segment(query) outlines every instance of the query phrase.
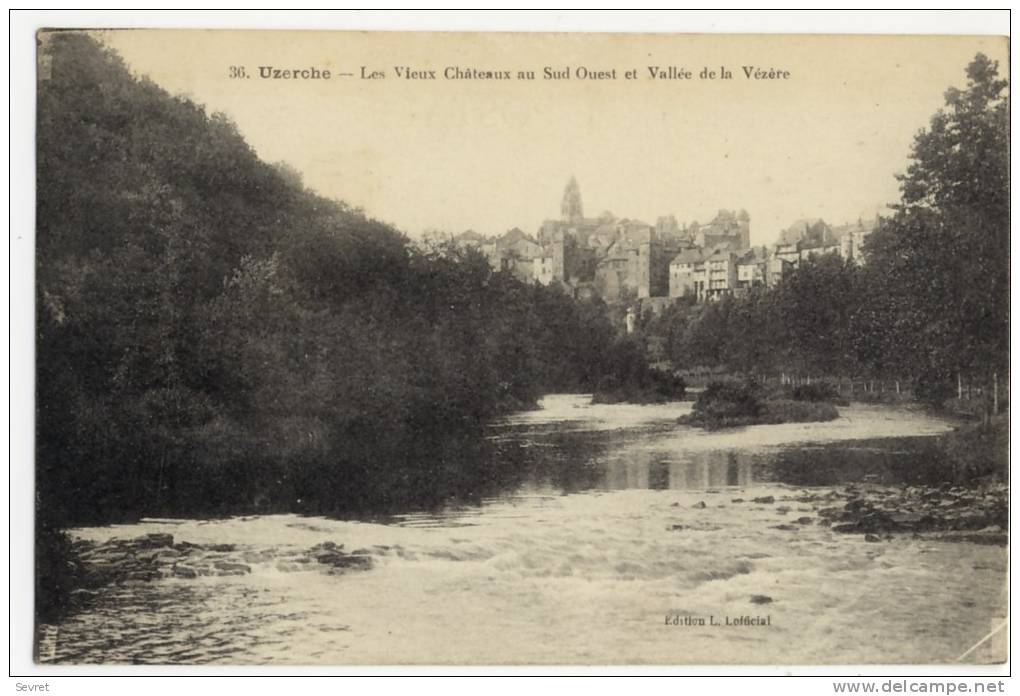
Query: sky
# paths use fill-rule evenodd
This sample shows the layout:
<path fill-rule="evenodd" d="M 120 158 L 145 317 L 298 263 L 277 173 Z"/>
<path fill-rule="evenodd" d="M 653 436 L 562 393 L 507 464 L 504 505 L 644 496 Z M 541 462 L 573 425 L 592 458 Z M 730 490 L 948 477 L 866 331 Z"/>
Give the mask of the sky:
<path fill-rule="evenodd" d="M 652 223 L 663 214 L 707 223 L 720 208 L 748 210 L 753 244 L 771 244 L 796 219 L 819 216 L 834 225 L 872 216 L 900 197 L 895 174 L 905 171 L 913 138 L 943 103 L 946 88 L 965 86 L 965 66 L 980 51 L 1000 61 L 1000 72 L 1008 70 L 1006 39 L 991 37 L 734 36 L 642 34 L 432 34 L 416 33 L 136 30 L 101 33 L 100 38 L 120 54 L 134 73 L 147 76 L 168 91 L 228 115 L 259 156 L 270 162 L 285 161 L 302 174 L 305 184 L 323 195 L 340 199 L 417 237 L 426 231 L 501 233 L 514 226 L 534 234 L 543 219 L 558 217 L 563 188 L 571 176 L 577 177 L 588 217 L 607 212 Z M 535 72 L 535 80 L 446 80 L 442 73 L 448 67 Z M 331 70 L 331 80 L 261 79 L 258 67 Z M 789 71 L 787 80 L 746 79 L 743 66 Z M 694 79 L 651 80 L 650 66 L 688 70 Z M 437 80 L 401 79 L 395 67 L 437 71 Z M 704 68 L 717 71 L 725 65 L 733 79 L 697 79 Z M 615 71 L 615 79 L 579 79 L 582 71 Z M 569 80 L 542 80 L 546 68 L 569 71 Z M 248 78 L 230 78 L 230 66 L 244 67 Z M 385 73 L 384 79 L 361 79 L 362 71 Z"/>

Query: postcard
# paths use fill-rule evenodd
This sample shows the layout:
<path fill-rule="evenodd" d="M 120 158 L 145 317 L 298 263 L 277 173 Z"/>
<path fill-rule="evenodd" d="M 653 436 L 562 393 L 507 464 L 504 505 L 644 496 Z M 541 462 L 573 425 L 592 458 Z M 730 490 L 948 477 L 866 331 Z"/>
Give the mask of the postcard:
<path fill-rule="evenodd" d="M 1009 360 L 1009 47 L 1007 37 L 44 29 L 37 34 L 35 661 L 41 665 L 684 665 L 994 664 L 1007 659 Z"/>

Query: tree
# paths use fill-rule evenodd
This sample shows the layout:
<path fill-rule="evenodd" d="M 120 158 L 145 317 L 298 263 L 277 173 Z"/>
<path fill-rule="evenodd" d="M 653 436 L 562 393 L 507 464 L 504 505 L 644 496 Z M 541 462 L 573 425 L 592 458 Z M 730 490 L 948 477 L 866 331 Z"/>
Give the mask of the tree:
<path fill-rule="evenodd" d="M 945 380 L 951 373 L 968 373 L 987 380 L 1008 366 L 1009 292 L 1009 162 L 1008 81 L 998 78 L 998 64 L 979 53 L 966 69 L 968 80 L 965 90 L 950 89 L 945 93 L 946 105 L 933 116 L 929 127 L 916 135 L 907 172 L 900 176 L 902 198 L 892 219 L 869 238 L 865 249 L 869 262 L 866 268 L 867 282 L 872 288 L 873 313 L 884 334 L 880 339 L 888 349 L 901 352 L 916 378 Z"/>

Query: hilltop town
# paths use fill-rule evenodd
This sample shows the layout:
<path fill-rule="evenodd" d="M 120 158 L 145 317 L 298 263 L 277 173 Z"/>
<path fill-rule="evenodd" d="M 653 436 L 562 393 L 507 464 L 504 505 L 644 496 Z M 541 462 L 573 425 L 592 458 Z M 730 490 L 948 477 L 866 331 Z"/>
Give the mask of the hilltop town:
<path fill-rule="evenodd" d="M 717 300 L 728 295 L 741 295 L 756 287 L 771 287 L 803 261 L 816 256 L 832 254 L 862 262 L 861 245 L 879 222 L 875 219 L 835 227 L 818 218 L 798 220 L 782 231 L 773 247 L 750 245 L 750 216 L 746 210 L 720 210 L 710 222 L 679 224 L 675 215 L 660 216 L 654 225 L 636 219 L 618 218 L 607 211 L 596 217 L 585 217 L 579 183 L 572 177 L 564 189 L 559 218 L 545 220 L 534 237 L 515 227 L 499 237 L 488 237 L 469 231 L 455 237 L 457 243 L 478 248 L 485 255 L 494 269 L 509 271 L 521 279 L 546 285 L 561 284 L 572 296 L 580 298 L 597 296 L 610 303 L 639 300 L 656 310 L 683 296 L 698 302 Z"/>

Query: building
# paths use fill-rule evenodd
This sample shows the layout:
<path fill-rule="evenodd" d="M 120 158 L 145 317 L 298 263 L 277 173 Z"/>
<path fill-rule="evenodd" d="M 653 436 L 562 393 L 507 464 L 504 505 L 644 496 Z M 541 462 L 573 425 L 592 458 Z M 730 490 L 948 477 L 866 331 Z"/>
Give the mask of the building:
<path fill-rule="evenodd" d="M 800 262 L 800 256 L 799 241 L 792 243 L 781 243 L 776 245 L 773 251 L 774 256 L 795 267 Z"/>
<path fill-rule="evenodd" d="M 841 244 L 837 241 L 831 242 L 816 243 L 804 242 L 799 245 L 798 254 L 798 260 L 802 262 L 807 260 L 829 255 L 834 255 L 839 256 L 841 251 Z"/>
<path fill-rule="evenodd" d="M 679 252 L 671 261 L 669 267 L 669 296 L 676 298 L 691 295 L 698 297 L 703 296 L 705 288 L 704 265 L 704 257 L 701 249 L 697 247 L 692 247 Z"/>
<path fill-rule="evenodd" d="M 822 218 L 803 218 L 793 222 L 789 227 L 780 232 L 778 244 L 785 245 L 808 244 L 818 246 L 830 244 L 836 240 L 832 229 Z"/>
<path fill-rule="evenodd" d="M 750 247 L 750 218 L 746 210 L 734 211 L 720 210 L 712 221 L 704 225 L 699 225 L 695 222 L 694 244 L 704 249 L 715 248 L 723 246 L 734 252 L 744 251 Z"/>
<path fill-rule="evenodd" d="M 702 299 L 721 296 L 738 288 L 736 259 L 749 249 L 750 217 L 746 211 L 721 210 L 704 226 L 695 222 L 681 226 L 674 215 L 660 216 L 654 225 L 634 218 L 618 218 L 608 211 L 595 218 L 585 217 L 582 195 L 576 178 L 570 177 L 561 197 L 559 218 L 543 220 L 535 238 L 515 227 L 497 238 L 487 238 L 474 232 L 467 232 L 456 238 L 459 242 L 476 247 L 485 254 L 494 269 L 512 273 L 523 280 L 549 285 L 558 283 L 575 296 L 596 294 L 609 303 L 675 297 L 691 292 Z M 693 249 L 698 260 L 698 267 L 673 262 Z M 715 266 L 704 265 L 710 256 Z"/>
<path fill-rule="evenodd" d="M 779 267 L 779 276 L 769 274 L 769 263 L 773 260 L 764 249 L 750 250 L 741 255 L 731 251 L 726 245 L 720 245 L 706 255 L 702 249 L 695 247 L 680 251 L 670 263 L 669 294 L 672 299 L 692 295 L 697 301 L 718 300 L 725 296 L 746 292 L 753 287 L 771 285 L 782 277 L 783 269 Z"/>
<path fill-rule="evenodd" d="M 833 227 L 820 218 L 811 218 L 798 220 L 780 234 L 780 238 L 773 250 L 773 256 L 786 262 L 790 268 L 795 268 L 803 261 L 827 255 L 837 255 L 846 260 L 853 260 L 858 263 L 864 263 L 863 243 L 880 222 L 880 217 L 870 221 L 858 220 L 857 224 L 849 224 Z"/>
<path fill-rule="evenodd" d="M 766 286 L 768 254 L 766 247 L 757 247 L 749 250 L 736 259 L 736 289 L 742 292 L 747 292 L 754 288 Z"/>
<path fill-rule="evenodd" d="M 862 265 L 865 261 L 865 255 L 863 251 L 863 244 L 870 234 L 879 226 L 881 219 L 877 216 L 867 221 L 859 218 L 856 224 L 848 224 L 833 228 L 833 232 L 840 246 L 840 255 L 846 259 L 851 259 Z"/>
<path fill-rule="evenodd" d="M 771 255 L 766 261 L 764 265 L 764 280 L 766 287 L 773 287 L 781 281 L 794 267 L 793 263 L 775 255 Z"/>
<path fill-rule="evenodd" d="M 717 300 L 726 295 L 731 295 L 736 288 L 737 278 L 736 261 L 737 255 L 724 246 L 719 246 L 705 260 L 705 271 L 707 275 L 706 279 L 707 283 L 703 299 Z"/>
<path fill-rule="evenodd" d="M 619 243 L 613 242 L 598 259 L 595 272 L 594 283 L 601 298 L 608 300 L 623 300 L 637 297 L 637 285 L 633 270 L 637 262 L 632 251 L 626 249 Z"/>

